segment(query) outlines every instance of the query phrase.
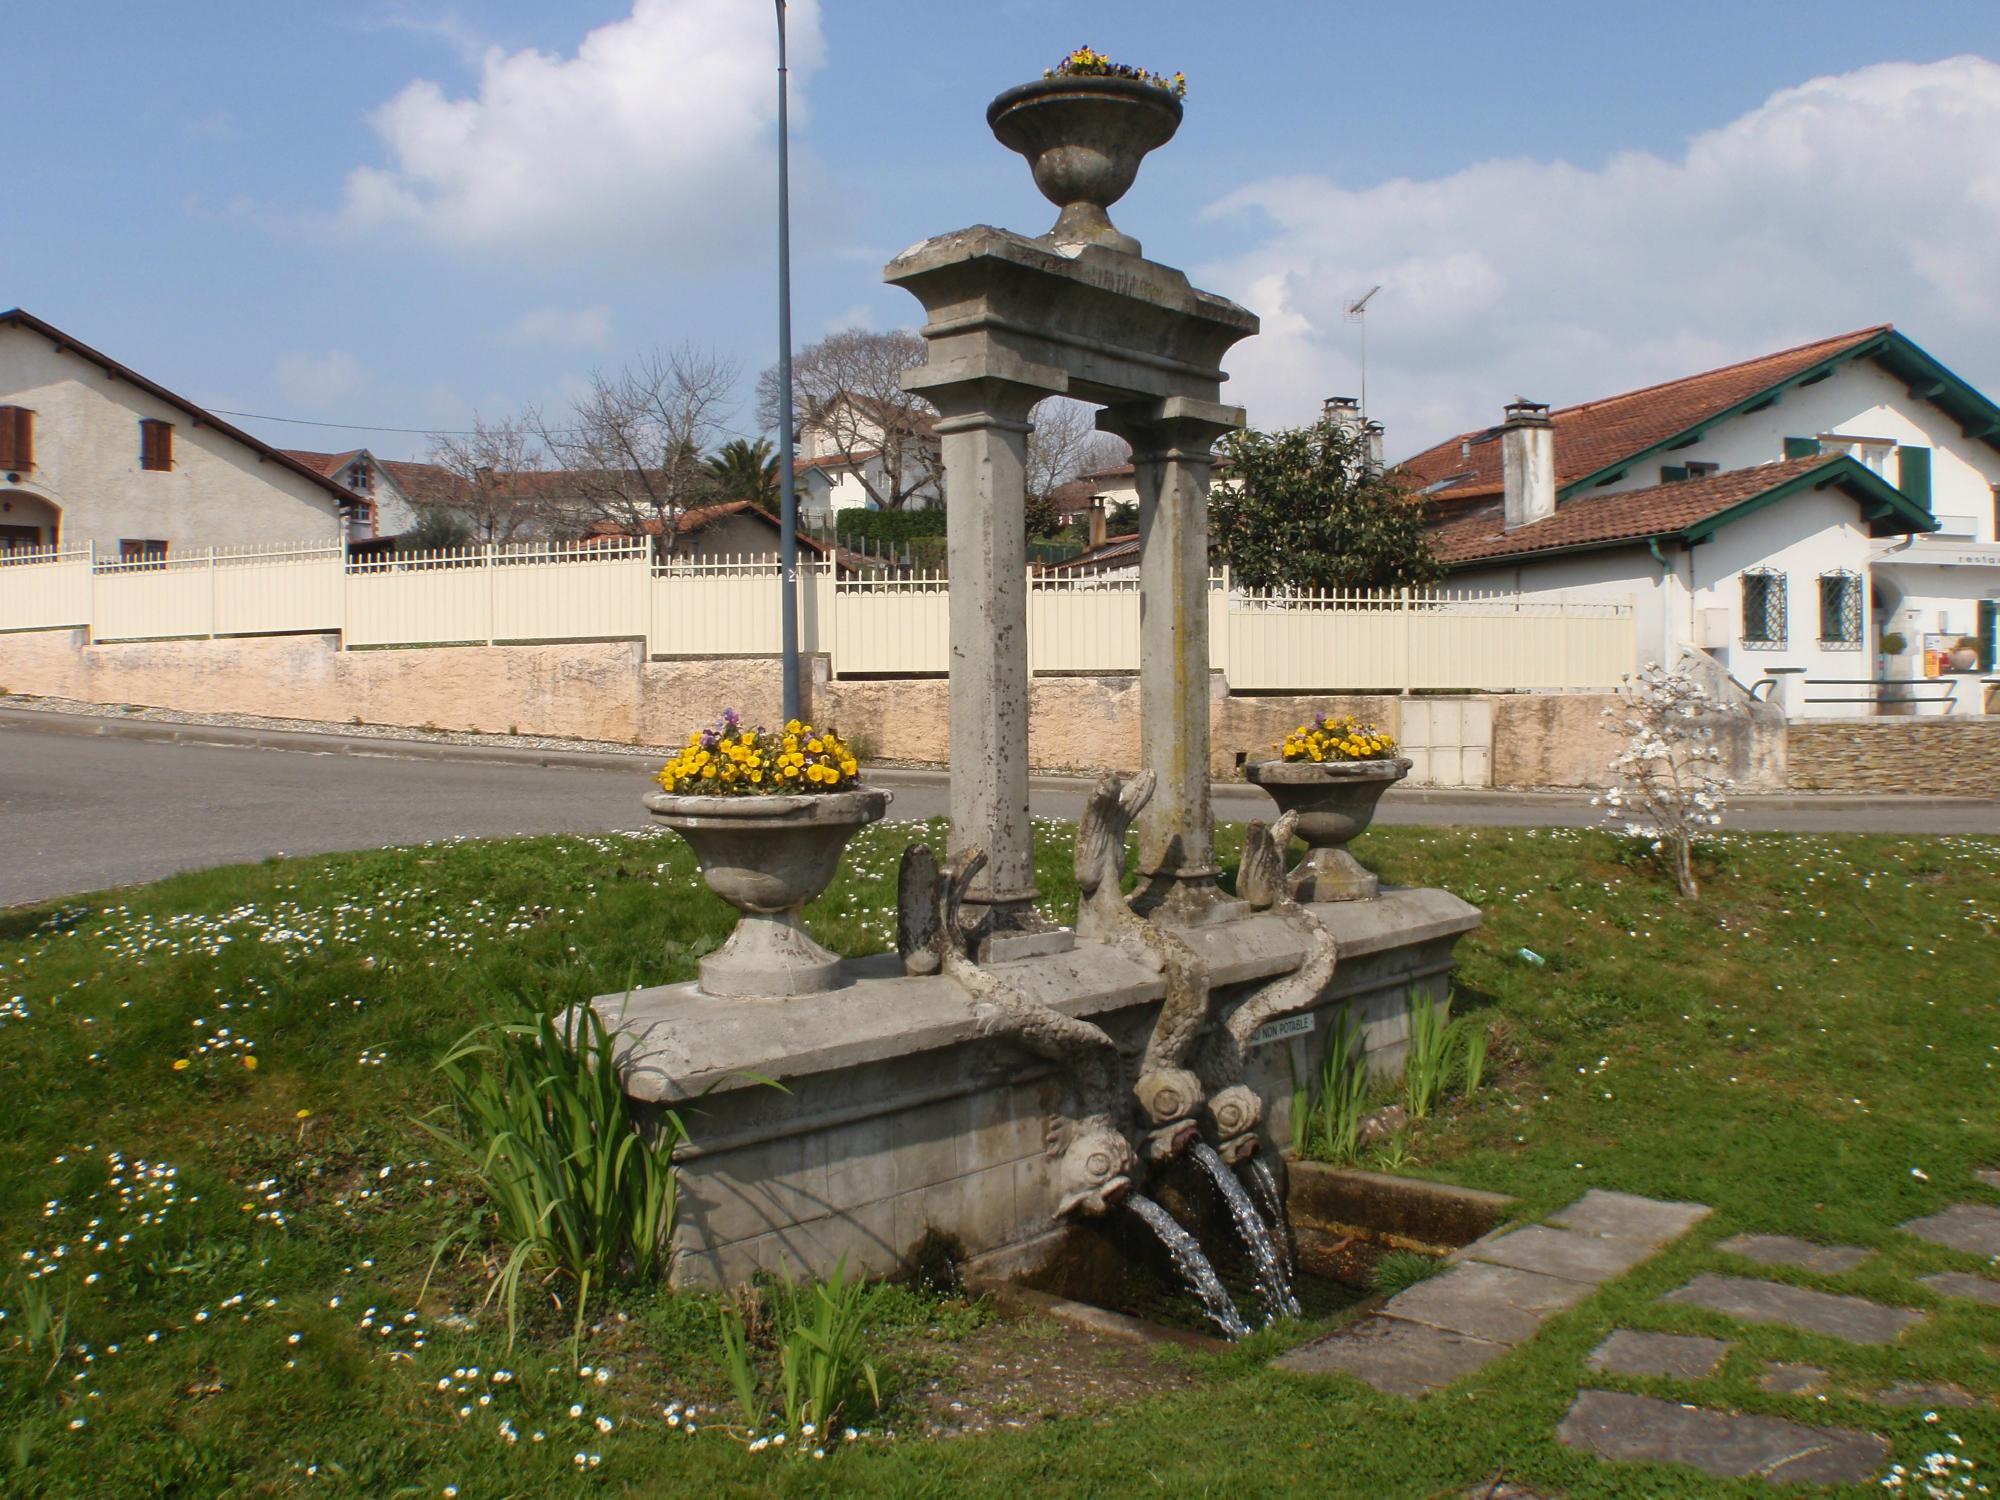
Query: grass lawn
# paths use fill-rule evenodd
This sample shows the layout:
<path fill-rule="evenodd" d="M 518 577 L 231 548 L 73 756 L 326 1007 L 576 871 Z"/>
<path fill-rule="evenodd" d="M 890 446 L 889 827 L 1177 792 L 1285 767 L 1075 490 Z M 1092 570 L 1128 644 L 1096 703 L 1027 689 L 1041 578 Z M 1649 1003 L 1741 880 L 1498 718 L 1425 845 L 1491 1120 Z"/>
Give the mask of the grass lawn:
<path fill-rule="evenodd" d="M 1476 1377 L 1414 1405 L 1342 1381 L 1285 1378 L 1263 1363 L 1304 1331 L 1272 1328 L 1225 1355 L 1125 1356 L 1078 1348 L 1062 1371 L 1032 1363 L 1056 1335 L 912 1292 L 896 1294 L 878 1332 L 886 1411 L 827 1461 L 746 1452 L 724 1433 L 670 1427 L 663 1403 L 724 1393 L 706 1299 L 635 1287 L 610 1294 L 572 1372 L 564 1317 L 539 1312 L 509 1354 L 503 1316 L 478 1310 L 488 1266 L 450 1257 L 420 1299 L 434 1245 L 479 1212 L 464 1173 L 414 1121 L 442 1099 L 435 1057 L 509 992 L 565 1003 L 628 984 L 686 977 L 729 913 L 699 887 L 679 840 L 639 835 L 432 846 L 207 872 L 90 900 L 0 915 L 0 1308 L 0 1489 L 9 1494 L 543 1494 L 1456 1495 L 1497 1475 L 1563 1496 L 1770 1495 L 1769 1486 L 1593 1461 L 1552 1440 L 1593 1347 L 1612 1326 L 1723 1333 L 1737 1342 L 1719 1374 L 1696 1386 L 1593 1376 L 1592 1383 L 1881 1432 L 1909 1465 L 1960 1437 L 1983 1482 L 2000 1485 L 2000 1311 L 1934 1298 L 1914 1276 L 1979 1264 L 1893 1233 L 1895 1223 L 1961 1200 L 2000 1201 L 1972 1172 L 2000 1164 L 2000 844 L 1990 840 L 1736 835 L 1721 842 L 1699 903 L 1678 903 L 1661 877 L 1600 833 L 1382 829 L 1356 847 L 1393 882 L 1442 885 L 1485 907 L 1488 925 L 1461 946 L 1460 1000 L 1493 1034 L 1492 1085 L 1417 1129 L 1406 1170 L 1511 1193 L 1543 1212 L 1595 1185 L 1714 1205 L 1707 1224 Z M 1747 1270 L 1711 1247 L 1747 1229 L 1878 1249 L 1847 1277 L 1797 1280 L 1930 1310 L 1929 1320 L 1887 1349 L 1741 1327 L 1655 1299 L 1701 1270 Z M 896 857 L 912 829 L 892 824 L 858 839 L 842 881 L 811 914 L 818 937 L 854 953 L 888 944 Z M 1022 1425 L 936 1441 L 923 1414 L 975 1368 L 1015 1373 L 977 1386 Z M 1987 1402 L 1979 1411 L 1884 1410 L 1858 1398 L 1902 1379 L 1954 1383 Z M 1826 1368 L 1826 1398 L 1773 1396 L 1757 1384 L 1765 1359 Z M 1044 898 L 1069 903 L 1067 828 L 1040 828 Z"/>

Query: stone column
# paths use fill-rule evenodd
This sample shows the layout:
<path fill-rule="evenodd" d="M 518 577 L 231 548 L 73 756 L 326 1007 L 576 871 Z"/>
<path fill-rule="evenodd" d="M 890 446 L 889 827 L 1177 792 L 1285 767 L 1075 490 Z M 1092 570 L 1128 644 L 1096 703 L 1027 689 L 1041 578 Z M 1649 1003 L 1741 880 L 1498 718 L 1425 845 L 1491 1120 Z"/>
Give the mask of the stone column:
<path fill-rule="evenodd" d="M 1144 406 L 1102 411 L 1097 424 L 1131 442 L 1139 502 L 1141 607 L 1140 658 L 1143 767 L 1157 773 L 1157 789 L 1139 818 L 1141 884 L 1133 905 L 1168 922 L 1197 923 L 1228 915 L 1237 909 L 1217 888 L 1210 786 L 1208 493 L 1214 441 L 1244 424 L 1242 409 L 1178 396 Z"/>
<path fill-rule="evenodd" d="M 1027 601 L 1025 513 L 1026 442 L 1032 427 L 1027 414 L 1047 389 L 989 376 L 957 378 L 925 369 L 905 380 L 938 406 L 946 501 L 950 594 L 949 766 L 952 851 L 978 846 L 988 861 L 968 892 L 968 911 L 990 913 L 995 935 L 1033 931 L 1045 926 L 1036 915 L 1032 828 L 1029 814 Z"/>

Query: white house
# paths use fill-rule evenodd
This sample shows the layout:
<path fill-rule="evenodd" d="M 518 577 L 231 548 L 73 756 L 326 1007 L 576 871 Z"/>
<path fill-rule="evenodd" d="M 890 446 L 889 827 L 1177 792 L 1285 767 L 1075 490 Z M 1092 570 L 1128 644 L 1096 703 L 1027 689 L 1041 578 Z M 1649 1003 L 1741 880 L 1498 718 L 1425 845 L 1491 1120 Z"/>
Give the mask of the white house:
<path fill-rule="evenodd" d="M 859 508 L 928 508 L 937 504 L 942 491 L 941 445 L 931 426 L 934 419 L 914 407 L 903 410 L 855 393 L 844 393 L 822 405 L 799 424 L 796 436 L 795 463 L 801 515 L 809 522 L 828 525 L 839 511 Z"/>
<path fill-rule="evenodd" d="M 350 515 L 349 540 L 357 542 L 393 538 L 408 532 L 416 523 L 418 510 L 430 499 L 449 492 L 450 476 L 435 465 L 380 459 L 367 449 L 333 453 L 299 450 L 282 450 L 286 456 L 341 485 L 356 499 Z"/>
<path fill-rule="evenodd" d="M 0 549 L 94 545 L 100 559 L 157 560 L 182 548 L 340 541 L 357 498 L 328 478 L 25 311 L 0 312 Z"/>
<path fill-rule="evenodd" d="M 2000 409 L 1891 327 L 1879 326 L 1561 411 L 1516 401 L 1500 425 L 1460 435 L 1411 458 L 1401 469 L 1428 504 L 1432 543 L 1456 587 L 1516 592 L 1532 598 L 1628 599 L 1635 605 L 1642 655 L 1674 663 L 1688 650 L 1707 652 L 1739 682 L 1781 702 L 1793 716 L 2000 711 L 1993 692 L 2000 637 Z"/>

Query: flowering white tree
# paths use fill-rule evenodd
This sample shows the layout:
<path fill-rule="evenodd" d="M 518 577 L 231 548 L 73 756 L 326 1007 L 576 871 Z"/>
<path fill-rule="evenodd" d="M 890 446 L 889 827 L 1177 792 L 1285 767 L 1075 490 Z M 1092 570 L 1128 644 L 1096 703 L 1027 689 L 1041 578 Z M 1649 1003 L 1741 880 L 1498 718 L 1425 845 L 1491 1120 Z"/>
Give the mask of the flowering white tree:
<path fill-rule="evenodd" d="M 1715 745 L 1715 720 L 1726 711 L 1692 676 L 1650 662 L 1629 685 L 1623 704 L 1605 709 L 1605 714 L 1631 735 L 1625 748 L 1609 763 L 1616 783 L 1594 801 L 1627 836 L 1649 840 L 1653 851 L 1667 860 L 1682 897 L 1699 895 L 1691 858 L 1695 838 L 1722 824 L 1725 795 L 1733 783 L 1722 773 L 1720 749 Z"/>

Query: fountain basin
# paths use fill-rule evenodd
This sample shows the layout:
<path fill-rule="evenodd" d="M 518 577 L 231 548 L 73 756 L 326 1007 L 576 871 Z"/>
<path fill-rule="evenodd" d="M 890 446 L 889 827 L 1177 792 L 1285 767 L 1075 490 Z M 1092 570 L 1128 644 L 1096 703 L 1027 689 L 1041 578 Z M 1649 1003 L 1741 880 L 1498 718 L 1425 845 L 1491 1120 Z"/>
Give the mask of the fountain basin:
<path fill-rule="evenodd" d="M 838 1007 L 751 998 L 720 1006 L 691 984 L 646 988 L 593 1001 L 618 1040 L 624 1086 L 642 1114 L 699 1103 L 693 1142 L 679 1153 L 682 1202 L 669 1266 L 676 1284 L 736 1284 L 760 1270 L 823 1276 L 845 1255 L 850 1271 L 885 1277 L 907 1269 L 927 1241 L 948 1240 L 963 1258 L 1035 1241 L 1053 1233 L 1059 1160 L 1050 1155 L 1050 1124 L 1062 1112 L 1067 1081 L 1058 1067 L 991 1036 L 966 991 L 944 976 L 904 976 L 895 954 L 845 962 Z M 1477 910 L 1443 890 L 1390 890 L 1378 900 L 1312 908 L 1339 941 L 1343 959 L 1324 998 L 1282 1037 L 1251 1048 L 1247 1081 L 1268 1100 L 1267 1140 L 1288 1141 L 1291 1086 L 1318 1070 L 1335 1010 L 1357 1017 L 1376 1068 L 1395 1069 L 1405 1050 L 1409 992 L 1442 1000 L 1450 979 L 1453 945 L 1480 922 Z M 1142 1056 L 1165 991 L 1161 974 L 1110 946 L 1082 940 L 1071 950 L 994 966 L 994 971 L 1037 999 L 1105 1028 L 1129 1060 Z M 1224 1013 L 1259 983 L 1300 963 L 1300 941 L 1290 924 L 1268 914 L 1194 930 L 1189 937 L 1214 974 Z"/>

